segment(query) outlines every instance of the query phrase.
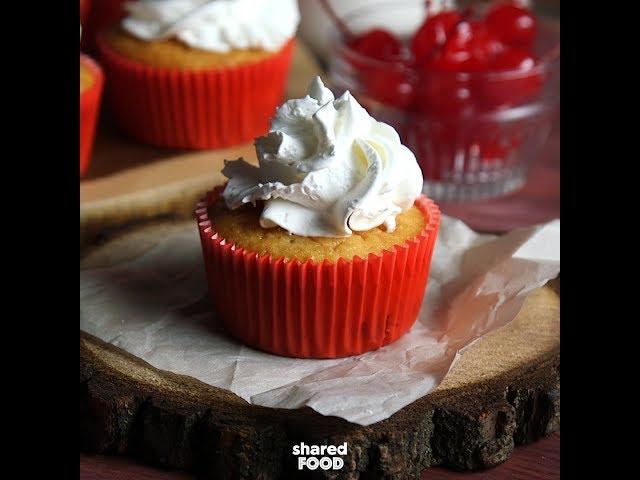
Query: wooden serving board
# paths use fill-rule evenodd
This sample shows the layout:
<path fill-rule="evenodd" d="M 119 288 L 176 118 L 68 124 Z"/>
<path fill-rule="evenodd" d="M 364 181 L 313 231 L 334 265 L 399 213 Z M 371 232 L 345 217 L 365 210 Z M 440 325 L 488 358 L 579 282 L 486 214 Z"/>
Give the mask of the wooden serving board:
<path fill-rule="evenodd" d="M 364 428 L 335 417 L 325 417 L 310 409 L 286 410 L 253 406 L 228 391 L 210 386 L 193 378 L 157 369 L 136 357 L 83 332 L 80 336 L 80 381 L 81 447 L 83 451 L 131 455 L 153 464 L 198 472 L 209 478 L 299 478 L 294 457 L 290 454 L 292 445 L 301 442 L 316 444 L 349 442 L 349 455 L 337 478 L 410 478 L 433 465 L 443 465 L 458 469 L 486 468 L 505 461 L 511 454 L 515 445 L 531 442 L 558 429 L 560 423 L 559 284 L 557 280 L 531 293 L 515 320 L 471 345 L 436 390 L 401 410 L 388 419 Z M 114 265 L 141 255 L 168 233 L 196 226 L 192 220 L 178 222 L 160 221 L 128 229 L 84 253 L 80 268 Z M 320 478 L 323 471 L 318 470 L 313 473 Z"/>
<path fill-rule="evenodd" d="M 220 172 L 224 159 L 243 157 L 250 161 L 256 160 L 252 142 L 224 149 L 201 151 L 185 151 L 156 148 L 138 143 L 125 137 L 111 124 L 107 108 L 100 120 L 90 167 L 86 178 L 80 182 L 80 246 L 91 243 L 106 230 L 126 225 L 137 220 L 167 216 L 179 217 L 189 216 L 193 205 L 212 185 L 220 183 L 222 179 Z M 308 83 L 315 76 L 324 74 L 315 59 L 302 41 L 298 40 L 294 53 L 285 94 L 286 98 L 298 98 L 305 95 Z"/>

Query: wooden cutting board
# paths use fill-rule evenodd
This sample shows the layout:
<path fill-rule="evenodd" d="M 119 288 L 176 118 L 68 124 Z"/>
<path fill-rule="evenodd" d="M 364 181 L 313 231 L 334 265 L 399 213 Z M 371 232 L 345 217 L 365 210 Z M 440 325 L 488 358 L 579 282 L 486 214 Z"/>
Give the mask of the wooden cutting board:
<path fill-rule="evenodd" d="M 406 478 L 436 464 L 461 469 L 486 468 L 508 459 L 515 445 L 529 442 L 559 429 L 559 281 L 531 293 L 515 321 L 471 346 L 435 392 L 411 404 L 388 419 L 365 428 L 334 417 L 324 417 L 309 409 L 291 411 L 252 406 L 233 394 L 187 377 L 156 369 L 140 359 L 81 331 L 80 340 L 80 370 L 81 449 L 88 452 L 123 454 L 140 458 L 152 464 L 200 472 L 211 478 L 291 478 L 299 475 L 289 454 L 291 443 L 349 443 L 349 458 L 340 478 Z M 256 161 L 251 143 L 218 151 L 190 152 L 164 150 L 137 144 L 120 135 L 103 115 L 88 178 L 81 182 L 81 268 L 113 265 L 136 257 L 155 244 L 156 239 L 171 231 L 195 227 L 193 220 L 179 220 L 192 215 L 193 206 L 203 193 L 223 180 L 220 171 L 224 159 L 242 157 Z M 303 96 L 309 78 L 321 72 L 303 44 L 298 44 L 286 96 Z"/>
<path fill-rule="evenodd" d="M 252 142 L 224 149 L 204 151 L 184 151 L 156 148 L 138 143 L 125 137 L 111 124 L 107 111 L 101 117 L 88 176 L 80 182 L 80 245 L 85 245 L 96 239 L 102 232 L 139 220 L 167 216 L 177 217 L 190 215 L 192 207 L 205 191 L 223 180 L 220 172 L 224 159 L 234 159 L 241 156 L 250 161 L 256 161 Z M 302 42 L 298 41 L 293 57 L 291 69 L 285 94 L 286 98 L 298 98 L 305 95 L 308 83 L 315 76 L 324 74 L 313 56 Z"/>
<path fill-rule="evenodd" d="M 349 443 L 349 455 L 339 478 L 408 478 L 435 464 L 460 469 L 486 468 L 505 461 L 511 454 L 515 445 L 531 442 L 558 429 L 560 421 L 559 366 L 560 299 L 558 280 L 530 294 L 518 316 L 510 324 L 484 337 L 469 348 L 434 392 L 404 408 L 388 419 L 365 428 L 334 417 L 324 417 L 310 409 L 284 410 L 253 406 L 228 391 L 210 386 L 193 378 L 157 369 L 138 358 L 83 332 L 80 337 L 80 368 L 81 448 L 87 452 L 126 454 L 153 464 L 198 472 L 209 478 L 299 478 L 290 447 L 302 441 L 308 444 Z M 159 221 L 121 231 L 100 246 L 85 250 L 80 269 L 114 265 L 140 256 L 167 234 L 196 226 L 190 221 Z"/>

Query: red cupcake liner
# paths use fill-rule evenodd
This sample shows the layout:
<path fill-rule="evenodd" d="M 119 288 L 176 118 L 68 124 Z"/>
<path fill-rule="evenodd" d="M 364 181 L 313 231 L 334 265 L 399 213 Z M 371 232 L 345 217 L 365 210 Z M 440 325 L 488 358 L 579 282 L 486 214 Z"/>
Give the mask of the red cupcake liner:
<path fill-rule="evenodd" d="M 139 141 L 160 147 L 192 149 L 213 149 L 247 142 L 268 131 L 270 119 L 283 98 L 286 80 L 294 45 L 293 39 L 280 51 L 261 61 L 235 67 L 199 70 L 184 70 L 151 67 L 129 60 L 112 49 L 100 36 L 98 46 L 107 77 L 109 103 L 114 119 L 123 131 Z"/>
<path fill-rule="evenodd" d="M 89 166 L 92 148 L 95 136 L 95 132 L 100 106 L 100 102 L 104 84 L 104 75 L 99 65 L 89 57 L 81 53 L 80 60 L 91 72 L 93 76 L 93 83 L 85 90 L 80 95 L 80 144 L 79 148 L 80 152 L 80 177 L 84 176 Z"/>
<path fill-rule="evenodd" d="M 218 187 L 199 202 L 195 212 L 200 234 L 209 289 L 216 311 L 230 334 L 251 347 L 285 356 L 305 358 L 338 358 L 375 350 L 396 340 L 411 328 L 416 320 L 424 297 L 432 255 L 440 221 L 440 212 L 436 204 L 422 195 L 414 204 L 425 215 L 426 225 L 416 238 L 378 254 L 369 254 L 366 258 L 340 259 L 336 262 L 323 262 L 288 260 L 250 252 L 227 241 L 217 233 L 206 209 L 219 198 L 223 187 Z"/>

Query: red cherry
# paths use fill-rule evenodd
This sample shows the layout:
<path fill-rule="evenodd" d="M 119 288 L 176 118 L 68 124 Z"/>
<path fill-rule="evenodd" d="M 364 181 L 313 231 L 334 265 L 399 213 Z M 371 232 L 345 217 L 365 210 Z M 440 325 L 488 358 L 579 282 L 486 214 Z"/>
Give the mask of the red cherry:
<path fill-rule="evenodd" d="M 472 96 L 471 85 L 468 79 L 448 71 L 437 71 L 427 68 L 423 68 L 420 84 L 416 94 L 416 106 L 417 110 L 425 114 L 442 116 L 453 116 L 460 115 L 472 107 Z"/>
<path fill-rule="evenodd" d="M 482 23 L 474 21 L 461 21 L 443 47 L 441 51 L 436 54 L 430 64 L 431 68 L 447 71 L 466 72 L 474 72 L 486 70 L 496 55 L 503 51 L 504 47 L 497 37 Z"/>
<path fill-rule="evenodd" d="M 487 26 L 504 42 L 512 46 L 529 47 L 534 43 L 537 28 L 535 16 L 528 10 L 510 3 L 504 3 L 494 6 L 488 13 L 485 19 Z"/>
<path fill-rule="evenodd" d="M 542 75 L 536 68 L 536 61 L 527 50 L 514 48 L 505 51 L 496 57 L 491 64 L 491 70 L 498 72 L 502 71 L 505 73 L 497 73 L 479 77 L 475 85 L 480 97 L 479 101 L 484 109 L 493 109 L 503 105 L 517 105 L 535 99 L 541 89 L 543 81 Z"/>
<path fill-rule="evenodd" d="M 444 11 L 432 16 L 429 16 L 420 28 L 415 34 L 411 42 L 411 48 L 417 63 L 424 61 L 426 57 L 432 53 L 434 48 L 444 45 L 447 40 L 448 36 L 454 29 L 457 23 L 461 21 L 462 17 L 458 11 Z"/>
<path fill-rule="evenodd" d="M 404 108 L 408 107 L 413 99 L 413 86 L 407 70 L 402 61 L 403 51 L 401 42 L 390 33 L 381 29 L 373 29 L 351 40 L 347 43 L 354 51 L 363 56 L 386 62 L 385 65 L 376 64 L 356 55 L 348 55 L 349 61 L 354 67 L 360 83 L 370 98 L 383 103 L 397 107 Z"/>
<path fill-rule="evenodd" d="M 376 71 L 371 71 L 366 75 L 361 75 L 362 80 L 366 91 L 370 97 L 385 104 L 400 108 L 407 108 L 413 103 L 414 95 L 414 86 L 408 73 L 401 68 L 399 64 L 395 66 L 399 68 L 392 66 L 386 69 L 376 69 Z"/>
<path fill-rule="evenodd" d="M 393 35 L 387 31 L 382 29 L 372 29 L 364 34 L 356 37 L 349 41 L 348 45 L 353 49 L 365 56 L 380 60 L 390 60 L 400 58 L 402 51 L 402 43 Z"/>

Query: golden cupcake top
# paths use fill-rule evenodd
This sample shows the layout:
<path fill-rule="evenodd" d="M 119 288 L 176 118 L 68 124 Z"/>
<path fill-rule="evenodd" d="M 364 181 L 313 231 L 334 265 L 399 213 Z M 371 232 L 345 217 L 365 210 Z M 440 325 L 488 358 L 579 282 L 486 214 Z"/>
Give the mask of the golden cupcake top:
<path fill-rule="evenodd" d="M 291 234 L 281 227 L 266 229 L 260 226 L 261 207 L 245 206 L 236 210 L 229 210 L 220 199 L 207 210 L 216 232 L 228 241 L 251 252 L 256 252 L 260 255 L 270 255 L 274 258 L 296 259 L 302 262 L 307 260 L 336 262 L 341 258 L 349 260 L 357 256 L 364 259 L 370 254 L 380 254 L 417 237 L 426 225 L 425 215 L 415 206 L 396 217 L 396 227 L 392 233 L 380 226 L 364 231 L 355 232 L 349 237 L 308 237 Z"/>
<path fill-rule="evenodd" d="M 219 52 L 194 49 L 173 38 L 158 41 L 150 42 L 137 38 L 127 32 L 122 27 L 116 26 L 102 33 L 102 38 L 114 51 L 130 60 L 146 65 L 159 68 L 182 69 L 203 69 L 229 67 L 258 62 L 273 55 L 271 51 L 255 49 L 233 50 L 226 52 Z"/>

